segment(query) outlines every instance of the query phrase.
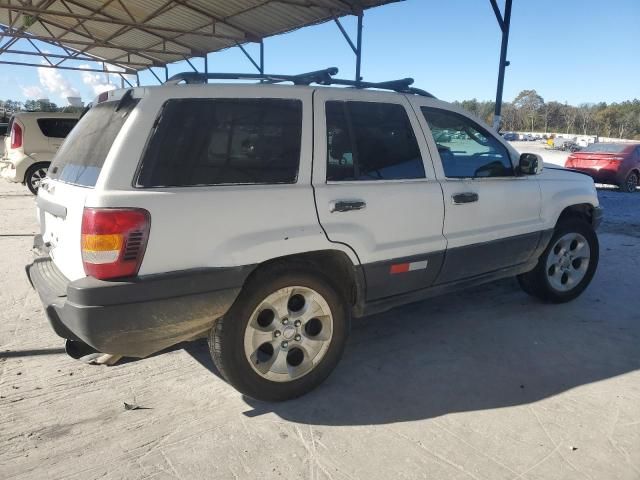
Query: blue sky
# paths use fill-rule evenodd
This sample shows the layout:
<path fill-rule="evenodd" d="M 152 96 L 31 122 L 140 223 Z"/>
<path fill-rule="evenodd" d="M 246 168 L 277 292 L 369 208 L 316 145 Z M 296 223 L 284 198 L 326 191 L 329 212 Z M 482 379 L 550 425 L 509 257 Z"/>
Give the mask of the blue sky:
<path fill-rule="evenodd" d="M 615 102 L 640 97 L 640 0 L 553 0 L 514 0 L 508 58 L 512 62 L 506 73 L 504 100 L 511 100 L 523 89 L 535 89 L 546 99 L 575 104 L 600 101 Z M 375 81 L 411 76 L 417 80 L 415 84 L 448 101 L 475 98 L 483 100 L 494 99 L 500 46 L 500 32 L 488 0 L 409 0 L 366 11 L 364 20 L 363 75 L 366 80 Z M 335 25 L 331 22 L 265 40 L 265 59 L 267 72 L 295 73 L 331 66 L 340 67 L 340 77 L 352 78 L 354 74 L 354 56 Z M 77 93 L 87 102 L 109 82 L 102 74 L 90 75 L 86 73 L 0 65 L 0 99 L 49 98 L 60 105 L 66 104 L 64 97 L 70 93 Z M 253 68 L 237 47 L 229 50 L 209 55 L 209 70 L 251 72 Z M 168 66 L 170 74 L 191 69 L 182 62 Z M 355 19 L 346 18 L 343 25 L 355 36 Z M 156 80 L 148 73 L 141 73 L 142 84 L 157 84 Z M 29 61 L 5 54 L 1 57 L 6 60 Z M 14 48 L 29 49 L 23 39 Z M 248 46 L 249 50 L 257 54 L 257 46 Z"/>

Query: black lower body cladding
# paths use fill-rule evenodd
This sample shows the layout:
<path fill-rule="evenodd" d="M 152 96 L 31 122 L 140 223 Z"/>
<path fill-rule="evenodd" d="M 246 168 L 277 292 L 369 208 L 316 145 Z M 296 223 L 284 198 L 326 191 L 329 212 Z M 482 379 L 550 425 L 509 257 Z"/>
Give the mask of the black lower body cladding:
<path fill-rule="evenodd" d="M 103 281 L 90 277 L 70 282 L 57 268 L 49 256 L 37 259 L 26 268 L 29 279 L 41 298 L 48 319 L 56 333 L 63 338 L 82 341 L 101 352 L 134 357 L 143 357 L 180 342 L 205 334 L 211 327 L 214 321 L 225 313 L 234 302 L 245 280 L 254 267 L 250 266 L 219 268 L 205 268 L 138 277 L 119 281 Z"/>

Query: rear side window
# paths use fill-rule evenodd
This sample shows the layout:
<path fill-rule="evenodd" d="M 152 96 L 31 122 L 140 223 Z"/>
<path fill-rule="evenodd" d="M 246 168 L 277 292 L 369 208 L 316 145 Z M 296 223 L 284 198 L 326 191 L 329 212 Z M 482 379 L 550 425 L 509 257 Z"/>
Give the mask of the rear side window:
<path fill-rule="evenodd" d="M 174 99 L 166 102 L 148 144 L 137 180 L 137 186 L 148 187 L 193 186 L 233 184 L 287 184 L 296 183 L 300 159 L 302 122 L 302 104 L 300 100 L 278 99 Z"/>
<path fill-rule="evenodd" d="M 129 115 L 138 103 L 137 99 L 130 99 L 123 104 L 118 101 L 101 103 L 89 109 L 68 136 L 58 151 L 48 171 L 48 177 L 64 182 L 82 186 L 94 187 L 105 160 L 114 141 Z"/>
<path fill-rule="evenodd" d="M 327 181 L 350 181 L 416 179 L 425 177 L 424 167 L 415 135 L 404 107 L 398 104 L 366 102 L 352 102 L 328 101 L 326 105 L 327 137 Z"/>
<path fill-rule="evenodd" d="M 47 137 L 60 138 L 66 138 L 78 121 L 77 119 L 53 118 L 43 118 L 37 120 L 38 125 L 43 135 Z"/>

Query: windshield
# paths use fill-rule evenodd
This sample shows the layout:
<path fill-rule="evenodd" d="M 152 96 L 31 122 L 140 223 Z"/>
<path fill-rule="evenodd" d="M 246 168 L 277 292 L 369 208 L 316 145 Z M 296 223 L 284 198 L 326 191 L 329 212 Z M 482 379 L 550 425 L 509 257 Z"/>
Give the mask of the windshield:
<path fill-rule="evenodd" d="M 53 161 L 48 173 L 48 177 L 67 183 L 89 187 L 95 186 L 97 179 L 109 151 L 117 135 L 120 131 L 129 114 L 135 107 L 138 101 L 133 99 L 117 109 L 119 101 L 101 103 L 88 110 L 73 129 L 60 148 Z"/>
<path fill-rule="evenodd" d="M 613 153 L 620 153 L 624 151 L 629 145 L 619 144 L 596 143 L 588 145 L 582 152 L 590 152 Z"/>

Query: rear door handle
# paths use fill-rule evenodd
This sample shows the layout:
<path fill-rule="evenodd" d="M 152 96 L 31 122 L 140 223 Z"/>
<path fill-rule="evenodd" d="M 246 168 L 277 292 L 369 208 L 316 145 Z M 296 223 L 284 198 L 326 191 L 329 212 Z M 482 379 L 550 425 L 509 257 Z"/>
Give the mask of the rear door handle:
<path fill-rule="evenodd" d="M 336 200 L 330 202 L 330 212 L 345 212 L 364 209 L 366 206 L 366 202 L 362 200 Z"/>
<path fill-rule="evenodd" d="M 463 192 L 465 193 L 460 193 L 452 195 L 453 203 L 456 204 L 465 204 L 470 203 L 477 202 L 479 198 L 479 194 L 472 192 Z"/>

